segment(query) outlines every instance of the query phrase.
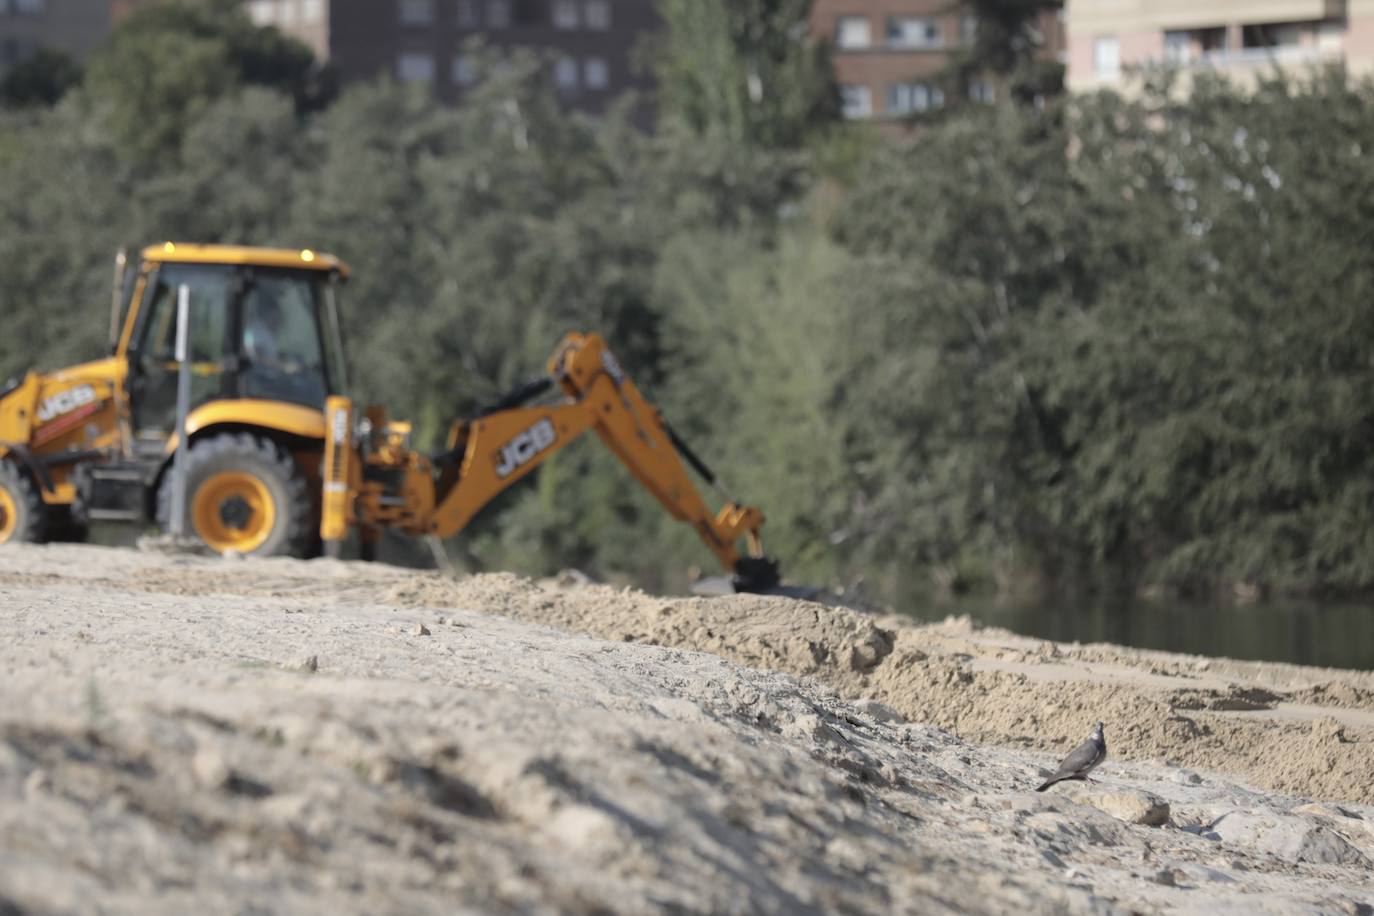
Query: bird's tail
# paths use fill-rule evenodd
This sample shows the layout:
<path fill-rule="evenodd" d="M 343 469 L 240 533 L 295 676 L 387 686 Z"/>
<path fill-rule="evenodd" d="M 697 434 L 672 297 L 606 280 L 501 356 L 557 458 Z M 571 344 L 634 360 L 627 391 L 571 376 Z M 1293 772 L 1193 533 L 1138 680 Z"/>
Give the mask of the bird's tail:
<path fill-rule="evenodd" d="M 1044 792 L 1050 787 L 1059 782 L 1063 779 L 1055 776 L 1040 785 L 1036 790 L 1038 792 Z"/>

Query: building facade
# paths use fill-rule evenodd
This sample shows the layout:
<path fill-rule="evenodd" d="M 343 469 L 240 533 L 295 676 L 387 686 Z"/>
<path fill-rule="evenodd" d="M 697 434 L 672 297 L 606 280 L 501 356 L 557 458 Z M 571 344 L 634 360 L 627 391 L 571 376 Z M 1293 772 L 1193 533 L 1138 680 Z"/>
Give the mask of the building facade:
<path fill-rule="evenodd" d="M 949 0 L 815 0 L 811 17 L 811 34 L 829 42 L 846 118 L 896 123 L 946 104 L 941 76 L 950 65 L 952 54 L 968 48 L 975 36 L 976 20 Z M 1058 60 L 1063 47 L 1061 20 L 1057 10 L 1042 16 L 1036 38 L 1043 56 Z M 975 82 L 966 88 L 974 99 L 989 100 L 993 91 L 989 84 Z"/>
<path fill-rule="evenodd" d="M 522 48 L 551 53 L 551 78 L 569 107 L 598 112 L 625 90 L 650 88 L 650 77 L 635 66 L 635 50 L 643 37 L 660 26 L 653 0 L 247 0 L 246 9 L 255 23 L 274 26 L 310 45 L 320 59 L 330 61 L 343 83 L 389 75 L 402 82 L 428 84 L 443 101 L 457 101 L 479 78 L 475 62 L 463 46 L 477 35 L 498 52 Z"/>
<path fill-rule="evenodd" d="M 82 61 L 104 38 L 110 26 L 110 0 L 0 0 L 0 75 L 41 48 L 54 48 Z"/>
<path fill-rule="evenodd" d="M 1298 69 L 1341 59 L 1357 74 L 1374 70 L 1374 0 L 1214 0 L 1203 5 L 1182 0 L 1069 0 L 1067 7 L 1068 66 L 1066 80 L 1071 91 L 1130 86 L 1128 76 L 1133 69 L 1155 65 L 1180 67 L 1185 76 L 1208 69 L 1224 73 L 1244 83 L 1277 66 Z"/>

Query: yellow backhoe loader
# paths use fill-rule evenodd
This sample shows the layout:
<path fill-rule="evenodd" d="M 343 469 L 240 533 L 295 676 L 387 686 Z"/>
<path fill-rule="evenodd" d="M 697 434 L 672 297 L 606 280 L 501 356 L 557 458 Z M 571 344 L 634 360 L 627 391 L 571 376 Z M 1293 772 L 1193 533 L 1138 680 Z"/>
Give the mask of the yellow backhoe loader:
<path fill-rule="evenodd" d="M 177 445 L 175 344 L 178 288 L 189 288 L 191 407 L 187 418 L 185 528 L 215 551 L 255 555 L 337 553 L 350 528 L 358 528 L 362 552 L 367 556 L 383 528 L 442 539 L 459 533 L 492 499 L 584 433 L 592 430 L 673 517 L 691 525 L 742 591 L 764 591 L 778 585 L 777 567 L 760 545 L 761 511 L 730 501 L 712 514 L 688 475 L 684 461 L 712 485 L 714 476 L 642 395 L 597 334 L 568 334 L 553 352 L 544 377 L 522 386 L 478 415 L 452 424 L 444 450 L 432 457 L 410 448 L 410 423 L 388 419 L 381 406 L 356 410 L 347 397 L 337 309 L 348 267 L 337 258 L 317 251 L 168 243 L 144 249 L 136 265 L 117 259 L 109 357 L 47 374 L 31 372 L 0 390 L 0 542 L 82 539 L 91 521 L 171 522 L 171 461 Z"/>

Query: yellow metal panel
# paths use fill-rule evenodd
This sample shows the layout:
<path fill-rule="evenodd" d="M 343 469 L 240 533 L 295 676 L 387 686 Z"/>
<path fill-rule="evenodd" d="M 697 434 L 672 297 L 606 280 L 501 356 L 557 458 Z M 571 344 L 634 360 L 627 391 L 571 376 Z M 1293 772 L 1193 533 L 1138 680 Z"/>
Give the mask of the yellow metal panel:
<path fill-rule="evenodd" d="M 325 541 L 340 541 L 346 536 L 349 519 L 349 486 L 353 445 L 351 440 L 352 422 L 352 403 L 347 397 L 331 396 L 326 403 L 329 432 L 325 442 L 322 506 L 320 529 L 321 538 Z"/>
<path fill-rule="evenodd" d="M 221 424 L 235 424 L 248 425 L 276 431 L 299 437 L 324 440 L 325 434 L 325 421 L 323 411 L 285 402 L 254 399 L 212 401 L 191 411 L 187 418 L 187 431 L 192 435 L 202 429 Z M 166 451 L 170 454 L 176 447 L 177 437 L 174 433 L 168 440 Z"/>
<path fill-rule="evenodd" d="M 41 377 L 37 373 L 29 372 L 25 377 L 19 388 L 9 393 L 0 403 L 0 440 L 21 444 L 26 444 L 29 440 L 34 422 L 33 414 L 36 406 Z"/>
<path fill-rule="evenodd" d="M 162 262 L 249 265 L 330 271 L 337 270 L 346 277 L 349 272 L 349 266 L 333 255 L 308 249 L 287 249 L 226 245 L 208 245 L 168 242 L 161 245 L 149 246 L 142 251 L 144 261 Z"/>

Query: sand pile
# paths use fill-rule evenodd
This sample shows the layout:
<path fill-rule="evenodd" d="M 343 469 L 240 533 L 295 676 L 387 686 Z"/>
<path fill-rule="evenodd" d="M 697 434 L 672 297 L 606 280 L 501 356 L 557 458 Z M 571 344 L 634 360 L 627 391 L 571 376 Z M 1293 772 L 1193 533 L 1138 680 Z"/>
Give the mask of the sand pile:
<path fill-rule="evenodd" d="M 672 601 L 603 587 L 558 588 L 498 575 L 456 581 L 384 567 L 332 562 L 227 562 L 53 546 L 0 552 L 0 843 L 0 912 L 524 912 L 594 913 L 1187 912 L 1360 913 L 1373 908 L 1374 806 L 1286 798 L 1158 762 L 1109 759 L 1097 784 L 1031 792 L 1056 761 L 1031 749 L 979 747 L 934 726 L 902 722 L 894 707 L 946 718 L 967 735 L 978 722 L 1003 744 L 1047 744 L 1015 715 L 982 708 L 1041 695 L 1060 707 L 1034 712 L 1051 736 L 1096 702 L 1162 702 L 1210 729 L 1229 716 L 1260 730 L 1289 704 L 1277 687 L 1171 672 L 1194 661 L 1126 654 L 1111 668 L 1105 647 L 1054 648 L 956 624 L 926 629 L 796 602 L 747 597 Z M 1364 759 L 1368 735 L 1334 718 L 1317 718 L 1305 737 L 1333 770 Z M 1286 688 L 1357 698 L 1368 682 L 1311 672 L 1306 688 L 1287 671 Z M 1350 718 L 1363 708 L 1313 707 Z"/>
<path fill-rule="evenodd" d="M 1074 746 L 1099 717 L 1109 723 L 1113 756 L 1233 773 L 1259 786 L 1319 799 L 1374 802 L 1374 673 L 1195 657 L 1105 645 L 1069 646 L 976 627 L 965 618 L 932 625 L 778 597 L 664 598 L 602 585 L 528 580 L 508 574 L 484 574 L 456 580 L 439 574 L 321 560 L 256 562 L 249 577 L 236 565 L 183 558 L 154 561 L 142 555 L 133 566 L 86 562 L 79 571 L 44 558 L 0 574 L 0 584 L 44 586 L 80 575 L 94 587 L 125 588 L 172 595 L 234 594 L 299 602 L 303 605 L 375 603 L 399 608 L 468 609 L 618 640 L 711 652 L 740 664 L 815 678 L 850 699 L 880 701 L 910 721 L 930 723 L 972 740 L 1057 753 Z"/>
<path fill-rule="evenodd" d="M 739 663 L 816 677 L 848 698 L 878 700 L 912 721 L 930 723 L 975 741 L 1059 751 L 1075 746 L 1097 718 L 1109 722 L 1113 755 L 1238 774 L 1257 785 L 1315 798 L 1374 802 L 1374 678 L 1367 674 L 1261 663 L 1229 663 L 1108 646 L 1070 647 L 974 627 L 966 618 L 934 626 L 783 598 L 741 595 L 718 598 L 664 599 L 607 586 L 536 583 L 506 574 L 486 574 L 459 580 L 424 575 L 381 589 L 380 600 L 407 607 L 471 608 L 612 639 L 709 651 Z"/>

